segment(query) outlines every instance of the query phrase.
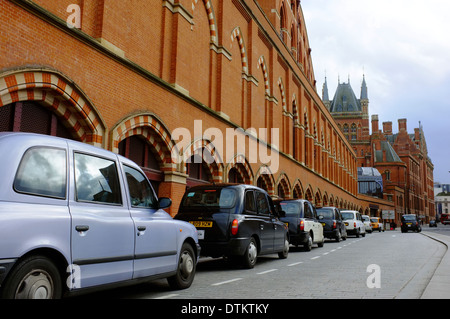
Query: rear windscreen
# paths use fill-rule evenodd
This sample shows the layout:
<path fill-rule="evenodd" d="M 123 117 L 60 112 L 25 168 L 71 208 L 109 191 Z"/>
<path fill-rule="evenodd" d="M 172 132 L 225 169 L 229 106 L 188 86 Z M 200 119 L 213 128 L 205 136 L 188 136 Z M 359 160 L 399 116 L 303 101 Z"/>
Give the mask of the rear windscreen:
<path fill-rule="evenodd" d="M 287 218 L 288 217 L 298 217 L 299 215 L 300 204 L 299 206 L 298 203 L 292 202 L 288 202 L 288 201 L 286 202 L 280 202 L 280 206 L 283 211 L 285 212 Z"/>
<path fill-rule="evenodd" d="M 344 220 L 353 219 L 354 219 L 354 214 L 352 213 L 341 212 L 341 215 Z"/>
<path fill-rule="evenodd" d="M 200 189 L 196 190 L 188 191 L 184 198 L 181 205 L 185 208 L 197 208 L 201 207 L 222 208 L 230 208 L 234 206 L 236 201 L 236 192 L 232 189 L 223 188 L 219 189 Z"/>
<path fill-rule="evenodd" d="M 317 209 L 317 215 L 319 216 L 323 216 L 324 219 L 334 219 L 334 213 L 333 209 Z"/>

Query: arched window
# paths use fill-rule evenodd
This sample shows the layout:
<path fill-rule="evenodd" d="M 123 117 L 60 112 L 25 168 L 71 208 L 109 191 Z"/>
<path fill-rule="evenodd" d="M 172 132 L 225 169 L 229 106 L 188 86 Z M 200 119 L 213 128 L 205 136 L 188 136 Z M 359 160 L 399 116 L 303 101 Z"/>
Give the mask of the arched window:
<path fill-rule="evenodd" d="M 65 127 L 54 113 L 49 109 L 40 105 L 38 102 L 32 101 L 26 101 L 22 102 L 17 102 L 0 107 L 0 131 L 15 131 L 35 133 L 56 136 L 65 138 L 74 139 L 69 129 Z"/>
<path fill-rule="evenodd" d="M 160 165 L 155 154 L 156 150 L 154 150 L 152 146 L 141 137 L 138 135 L 134 135 L 123 140 L 119 144 L 119 154 L 128 158 L 133 161 L 137 164 L 142 168 L 149 179 L 157 194 L 159 189 L 159 185 L 164 179 L 164 175 L 160 168 Z"/>

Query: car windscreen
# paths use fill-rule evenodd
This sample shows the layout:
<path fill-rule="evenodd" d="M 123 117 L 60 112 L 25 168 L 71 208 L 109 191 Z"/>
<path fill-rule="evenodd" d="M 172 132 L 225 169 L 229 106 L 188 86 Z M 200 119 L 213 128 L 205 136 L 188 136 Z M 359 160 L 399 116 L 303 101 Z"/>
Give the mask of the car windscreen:
<path fill-rule="evenodd" d="M 219 188 L 205 189 L 201 188 L 203 189 L 190 190 L 186 193 L 181 204 L 182 208 L 193 209 L 205 208 L 215 210 L 223 208 L 230 208 L 234 206 L 236 201 L 236 193 L 233 189 L 227 188 Z"/>
<path fill-rule="evenodd" d="M 354 219 L 354 214 L 349 212 L 341 212 L 341 215 L 344 220 L 353 219 Z"/>
<path fill-rule="evenodd" d="M 319 216 L 323 216 L 324 219 L 333 219 L 335 218 L 334 214 L 333 209 L 329 209 L 321 208 L 320 209 L 316 209 L 318 217 Z"/>
<path fill-rule="evenodd" d="M 280 204 L 281 209 L 285 212 L 287 218 L 288 217 L 298 217 L 300 212 L 300 206 L 297 202 L 281 201 Z"/>

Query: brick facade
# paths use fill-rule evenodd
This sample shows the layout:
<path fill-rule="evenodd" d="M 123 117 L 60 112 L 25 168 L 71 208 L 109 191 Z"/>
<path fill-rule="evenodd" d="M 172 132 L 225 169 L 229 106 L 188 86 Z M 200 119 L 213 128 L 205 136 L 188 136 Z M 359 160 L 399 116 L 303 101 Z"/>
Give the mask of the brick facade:
<path fill-rule="evenodd" d="M 356 154 L 317 94 L 307 33 L 299 1 L 275 0 L 229 0 L 152 0 L 132 1 L 98 0 L 91 1 L 73 0 L 49 1 L 0 0 L 0 17 L 3 22 L 0 27 L 0 107 L 29 100 L 50 111 L 69 131 L 72 138 L 117 152 L 130 152 L 120 143 L 135 135 L 147 144 L 143 162 L 148 164 L 149 176 L 164 176 L 156 181 L 159 195 L 172 197 L 173 203 L 169 213 L 175 214 L 186 186 L 202 182 L 228 182 L 231 177 L 266 188 L 271 195 L 308 198 L 317 205 L 330 205 L 367 211 L 371 202 L 357 196 L 357 161 Z M 231 150 L 217 147 L 220 136 L 208 136 L 207 131 L 214 128 L 226 135 L 227 129 L 233 129 L 237 142 Z M 276 156 L 276 167 L 251 154 L 252 146 L 264 150 L 264 154 Z M 207 150 L 213 160 L 195 165 L 192 160 Z M 378 206 L 392 208 L 392 203 L 380 199 Z M 179 130 L 189 133 L 190 139 L 180 139 Z M 202 123 L 202 131 L 198 132 L 194 123 Z M 259 129 L 267 129 L 267 134 L 260 134 Z M 74 28 L 68 21 L 80 25 Z"/>

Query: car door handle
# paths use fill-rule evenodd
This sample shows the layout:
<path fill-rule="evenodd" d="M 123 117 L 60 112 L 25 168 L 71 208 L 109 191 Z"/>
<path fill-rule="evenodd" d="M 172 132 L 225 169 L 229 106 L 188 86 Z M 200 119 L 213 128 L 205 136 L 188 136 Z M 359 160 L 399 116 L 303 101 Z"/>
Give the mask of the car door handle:
<path fill-rule="evenodd" d="M 78 225 L 75 227 L 76 231 L 80 232 L 84 232 L 89 230 L 89 226 L 85 225 Z"/>
<path fill-rule="evenodd" d="M 260 230 L 263 230 L 264 229 L 264 225 L 260 225 Z"/>
<path fill-rule="evenodd" d="M 145 231 L 146 230 L 146 226 L 138 226 L 137 229 L 139 231 Z"/>

